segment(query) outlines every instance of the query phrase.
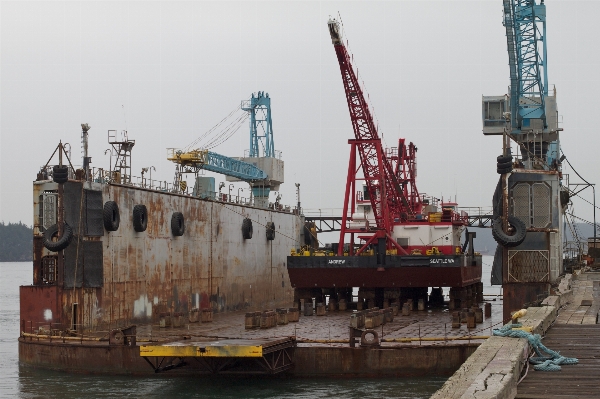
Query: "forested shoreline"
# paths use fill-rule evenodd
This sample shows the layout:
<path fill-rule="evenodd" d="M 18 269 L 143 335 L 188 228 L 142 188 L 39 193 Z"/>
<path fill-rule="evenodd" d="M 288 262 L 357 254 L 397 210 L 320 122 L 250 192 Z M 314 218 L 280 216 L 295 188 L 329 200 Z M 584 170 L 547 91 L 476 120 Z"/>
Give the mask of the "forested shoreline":
<path fill-rule="evenodd" d="M 20 222 L 18 223 L 8 223 L 0 222 L 0 262 L 9 262 L 32 261 L 32 243 L 33 233 L 32 228 Z"/>

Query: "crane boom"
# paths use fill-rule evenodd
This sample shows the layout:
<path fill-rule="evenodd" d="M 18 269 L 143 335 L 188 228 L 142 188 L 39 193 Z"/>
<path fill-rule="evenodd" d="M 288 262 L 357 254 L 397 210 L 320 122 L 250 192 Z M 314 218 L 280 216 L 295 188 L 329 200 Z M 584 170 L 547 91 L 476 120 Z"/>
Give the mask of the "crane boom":
<path fill-rule="evenodd" d="M 254 165 L 243 161 L 228 157 L 206 150 L 193 150 L 188 152 L 184 152 L 173 149 L 169 149 L 168 161 L 169 160 L 183 166 L 189 166 L 198 169 L 203 169 L 233 177 L 246 181 L 255 181 L 264 180 L 268 177 L 265 172 Z"/>
<path fill-rule="evenodd" d="M 329 19 L 328 26 L 340 68 L 349 111 L 365 181 L 377 227 L 389 232 L 392 227 L 394 220 L 404 213 L 414 214 L 414 210 L 403 195 L 403 189 L 397 178 L 382 146 L 372 115 L 352 66 L 350 57 L 346 48 L 343 43 L 338 22 L 334 19 Z"/>

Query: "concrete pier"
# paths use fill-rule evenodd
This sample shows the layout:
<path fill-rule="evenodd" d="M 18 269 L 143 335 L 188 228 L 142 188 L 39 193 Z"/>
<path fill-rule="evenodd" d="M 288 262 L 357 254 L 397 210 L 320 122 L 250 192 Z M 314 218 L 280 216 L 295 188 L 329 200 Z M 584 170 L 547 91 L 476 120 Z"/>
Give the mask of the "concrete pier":
<path fill-rule="evenodd" d="M 553 373 L 535 372 L 530 368 L 526 378 L 518 385 L 519 381 L 522 377 L 526 363 L 530 353 L 530 347 L 525 339 L 498 337 L 488 338 L 475 352 L 431 398 L 437 399 L 458 398 L 548 398 L 556 391 L 545 389 L 543 380 L 553 381 L 553 389 L 560 385 L 561 373 Z M 600 273 L 588 273 L 573 276 L 567 275 L 560 283 L 556 294 L 543 300 L 542 307 L 529 307 L 526 317 L 519 319 L 523 326 L 532 326 L 533 332 L 543 336 L 550 330 L 549 336 L 552 336 L 552 328 L 558 329 L 560 325 L 571 326 L 596 325 L 600 304 Z M 564 394 L 580 397 L 576 388 L 566 380 L 561 384 L 567 389 L 571 389 L 570 393 Z M 577 357 L 577 354 L 563 352 L 562 355 L 569 357 Z M 600 346 L 597 350 L 590 348 L 592 355 L 600 351 Z M 569 374 L 564 374 L 564 378 L 569 379 Z M 550 349 L 561 350 L 550 345 Z M 589 331 L 600 331 L 593 328 Z"/>

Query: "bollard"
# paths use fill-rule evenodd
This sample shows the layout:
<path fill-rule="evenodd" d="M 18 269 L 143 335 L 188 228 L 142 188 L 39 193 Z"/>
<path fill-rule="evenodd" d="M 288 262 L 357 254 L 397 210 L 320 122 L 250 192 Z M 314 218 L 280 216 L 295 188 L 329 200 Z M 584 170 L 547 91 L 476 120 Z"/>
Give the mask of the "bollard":
<path fill-rule="evenodd" d="M 194 323 L 199 322 L 199 309 L 195 308 L 191 310 L 189 316 L 189 321 L 190 323 Z"/>
<path fill-rule="evenodd" d="M 343 299 L 343 298 L 339 300 L 338 307 L 339 311 L 343 311 L 347 310 L 347 304 L 346 299 Z"/>
<path fill-rule="evenodd" d="M 420 311 L 424 311 L 425 309 L 425 304 L 424 299 L 420 298 L 422 299 L 418 299 L 418 310 Z"/>
<path fill-rule="evenodd" d="M 404 303 L 402 309 L 402 315 L 405 316 L 409 316 L 410 314 L 410 306 L 408 302 L 406 303 Z"/>
<path fill-rule="evenodd" d="M 350 316 L 350 327 L 357 329 L 359 328 L 359 321 L 358 314 L 355 310 Z"/>
<path fill-rule="evenodd" d="M 374 312 L 368 312 L 365 316 L 364 328 L 369 329 L 371 329 L 375 327 L 375 315 L 372 313 Z"/>
<path fill-rule="evenodd" d="M 208 322 L 212 322 L 213 320 L 213 313 L 212 309 L 202 309 L 201 314 L 201 322 L 203 323 Z"/>
<path fill-rule="evenodd" d="M 362 311 L 364 308 L 364 304 L 363 300 L 359 298 L 357 304 L 357 310 Z"/>
<path fill-rule="evenodd" d="M 486 302 L 484 305 L 485 314 L 485 318 L 487 319 L 491 317 L 491 304 L 490 302 Z"/>
<path fill-rule="evenodd" d="M 483 284 L 484 283 L 480 282 L 476 284 L 477 286 L 477 302 L 480 303 L 484 301 L 483 294 Z"/>
<path fill-rule="evenodd" d="M 331 312 L 335 311 L 337 306 L 336 307 L 336 302 L 330 298 L 328 305 L 328 310 Z"/>
<path fill-rule="evenodd" d="M 409 307 L 409 310 L 412 311 L 414 310 L 414 305 L 413 300 L 411 297 L 409 300 L 408 298 L 406 303 L 407 303 Z"/>
<path fill-rule="evenodd" d="M 171 316 L 170 312 L 164 312 L 159 314 L 159 322 L 160 328 L 163 328 L 171 326 Z"/>
<path fill-rule="evenodd" d="M 468 311 L 467 314 L 467 327 L 468 329 L 472 329 L 476 327 L 475 316 L 474 312 L 470 311 Z"/>
<path fill-rule="evenodd" d="M 460 312 L 458 311 L 453 311 L 452 314 L 452 328 L 460 328 L 461 323 L 460 318 Z"/>
<path fill-rule="evenodd" d="M 262 312 L 260 319 L 260 327 L 261 329 L 265 329 L 269 327 L 269 322 L 268 318 L 269 318 L 268 312 L 264 311 L 265 312 Z"/>
<path fill-rule="evenodd" d="M 456 302 L 457 302 L 457 300 L 453 298 L 450 298 L 449 303 L 448 301 L 448 306 L 449 310 L 453 310 L 459 307 Z"/>
<path fill-rule="evenodd" d="M 305 308 L 305 303 L 306 303 L 305 299 L 300 299 L 300 311 L 304 312 Z"/>
<path fill-rule="evenodd" d="M 280 325 L 287 325 L 288 323 L 288 313 L 287 309 L 283 308 L 279 308 L 278 310 L 277 308 L 277 324 Z"/>
<path fill-rule="evenodd" d="M 397 302 L 393 302 L 395 303 L 392 303 L 391 307 L 393 315 L 393 316 L 397 316 L 399 311 L 399 303 Z"/>
<path fill-rule="evenodd" d="M 181 312 L 175 312 L 173 315 L 172 323 L 174 328 L 179 328 L 183 326 L 183 313 Z"/>
<path fill-rule="evenodd" d="M 253 311 L 254 316 L 253 321 L 253 328 L 260 328 L 260 323 L 262 312 L 258 311 L 254 312 Z"/>
<path fill-rule="evenodd" d="M 317 303 L 316 310 L 316 315 L 319 316 L 325 316 L 326 312 L 325 305 L 322 303 Z"/>
<path fill-rule="evenodd" d="M 288 313 L 288 321 L 291 322 L 298 322 L 299 320 L 299 311 L 297 307 L 293 307 L 295 308 L 289 308 Z"/>
<path fill-rule="evenodd" d="M 394 316 L 392 308 L 386 308 L 384 312 L 384 321 L 385 323 L 389 323 L 393 322 L 393 318 Z"/>
<path fill-rule="evenodd" d="M 251 329 L 253 329 L 255 324 L 254 323 L 254 317 L 255 313 L 254 312 L 250 312 L 245 314 L 245 328 L 246 330 Z"/>
<path fill-rule="evenodd" d="M 475 317 L 475 322 L 479 324 L 479 323 L 483 323 L 483 311 L 481 308 L 477 307 L 478 308 L 474 309 Z"/>
<path fill-rule="evenodd" d="M 365 324 L 366 315 L 366 311 L 361 311 L 359 312 L 358 313 L 358 328 L 364 328 Z"/>
<path fill-rule="evenodd" d="M 312 302 L 305 302 L 304 305 L 304 311 L 303 315 L 306 316 L 312 316 L 313 314 L 313 309 Z"/>
<path fill-rule="evenodd" d="M 390 304 L 389 299 L 384 299 L 383 304 L 383 309 L 386 309 L 390 307 Z"/>

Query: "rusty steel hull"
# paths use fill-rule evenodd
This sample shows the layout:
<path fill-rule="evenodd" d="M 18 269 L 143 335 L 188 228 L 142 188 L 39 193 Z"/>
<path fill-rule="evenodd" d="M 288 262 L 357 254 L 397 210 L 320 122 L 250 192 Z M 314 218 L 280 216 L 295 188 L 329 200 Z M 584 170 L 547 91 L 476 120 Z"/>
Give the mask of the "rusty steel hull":
<path fill-rule="evenodd" d="M 65 186 L 63 201 L 65 221 L 72 227 L 75 234 L 67 249 L 52 253 L 42 245 L 41 195 L 45 192 L 58 192 L 56 183 L 43 181 L 34 183 L 34 242 L 33 285 L 20 287 L 21 324 L 34 330 L 40 327 L 73 328 L 84 331 L 107 330 L 114 326 L 157 322 L 161 312 L 188 312 L 193 309 L 210 308 L 218 312 L 231 310 L 292 305 L 293 293 L 286 267 L 286 258 L 292 248 L 296 248 L 303 223 L 302 217 L 289 213 L 122 185 L 69 181 Z M 97 226 L 98 210 L 93 208 L 91 199 L 101 196 L 102 204 L 114 200 L 119 207 L 120 219 L 118 230 L 109 232 Z M 136 233 L 133 223 L 133 207 L 139 204 L 147 206 L 147 230 Z M 181 212 L 185 218 L 185 233 L 176 237 L 171 230 L 171 217 L 174 212 Z M 55 281 L 44 281 L 42 259 L 56 259 L 57 269 Z M 253 220 L 253 239 L 243 239 L 241 228 L 244 217 Z M 275 223 L 275 240 L 266 240 L 266 222 Z"/>
<path fill-rule="evenodd" d="M 385 265 L 377 265 L 374 257 L 363 256 L 353 257 L 292 256 L 288 257 L 288 270 L 292 286 L 296 288 L 312 288 L 316 287 L 327 288 L 359 287 L 370 288 L 446 287 L 465 287 L 481 281 L 482 273 L 481 255 L 471 258 L 465 255 L 428 257 L 424 256 L 401 257 L 397 256 L 388 256 Z"/>
<path fill-rule="evenodd" d="M 303 377 L 353 377 L 392 376 L 405 377 L 443 375 L 452 375 L 480 344 L 471 343 L 390 348 L 372 349 L 341 347 L 297 347 L 294 351 L 294 367 L 286 373 L 292 376 Z M 90 344 L 72 344 L 60 342 L 60 338 L 54 342 L 30 340 L 26 338 L 19 338 L 19 356 L 21 364 L 37 367 L 68 372 L 121 375 L 156 375 L 154 371 L 140 355 L 139 347 L 119 346 L 111 346 L 106 343 Z M 214 374 L 208 373 L 195 361 L 188 361 L 186 366 L 164 372 L 165 377 L 187 374 L 199 375 L 206 374 L 214 379 Z"/>

